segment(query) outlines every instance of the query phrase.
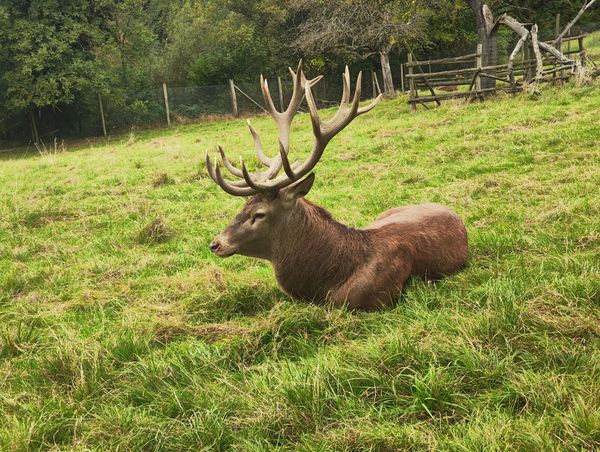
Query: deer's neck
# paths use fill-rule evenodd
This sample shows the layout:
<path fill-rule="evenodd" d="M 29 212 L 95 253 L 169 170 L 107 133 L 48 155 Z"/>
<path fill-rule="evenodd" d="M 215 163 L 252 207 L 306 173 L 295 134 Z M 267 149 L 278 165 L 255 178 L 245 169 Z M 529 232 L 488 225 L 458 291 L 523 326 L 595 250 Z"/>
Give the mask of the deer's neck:
<path fill-rule="evenodd" d="M 283 234 L 275 238 L 271 261 L 278 281 L 283 290 L 294 297 L 308 299 L 320 299 L 325 297 L 329 291 L 334 289 L 347 280 L 367 259 L 371 249 L 369 232 L 353 229 L 335 221 L 326 210 L 302 198 L 286 221 Z"/>

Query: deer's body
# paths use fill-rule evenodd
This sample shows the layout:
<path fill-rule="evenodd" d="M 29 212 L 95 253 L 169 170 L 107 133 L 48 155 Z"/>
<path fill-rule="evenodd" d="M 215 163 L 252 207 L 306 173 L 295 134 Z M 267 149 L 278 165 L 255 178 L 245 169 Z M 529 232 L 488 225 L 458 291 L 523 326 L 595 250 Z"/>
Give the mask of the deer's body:
<path fill-rule="evenodd" d="M 237 254 L 266 259 L 272 263 L 280 287 L 292 297 L 317 302 L 331 302 L 337 306 L 346 305 L 353 309 L 370 310 L 391 304 L 399 295 L 407 279 L 413 274 L 429 280 L 453 273 L 464 266 L 467 258 L 467 237 L 464 225 L 458 216 L 444 206 L 433 204 L 400 207 L 386 211 L 365 229 L 353 229 L 336 222 L 326 210 L 304 199 L 314 181 L 312 170 L 318 162 L 330 140 L 356 117 L 371 110 L 379 99 L 360 109 L 360 73 L 353 99 L 350 103 L 350 79 L 347 67 L 343 77 L 344 87 L 340 109 L 328 123 L 322 123 L 310 88 L 321 79 L 306 80 L 300 63 L 296 74 L 291 70 L 294 88 L 289 106 L 284 112 L 277 112 L 270 96 L 267 83 L 261 77 L 261 85 L 267 106 L 279 130 L 279 155 L 271 158 L 265 156 L 258 133 L 250 126 L 259 160 L 266 168 L 263 172 L 249 173 L 243 161 L 240 168 L 234 166 L 219 147 L 223 166 L 233 175 L 243 180 L 232 181 L 224 179 L 218 162 L 213 166 L 207 154 L 206 163 L 209 175 L 224 191 L 235 196 L 252 196 L 227 228 L 215 238 L 210 247 L 217 256 L 228 257 Z M 304 95 L 307 99 L 315 139 L 312 152 L 305 162 L 290 163 L 288 159 L 291 124 Z M 277 176 L 283 167 L 285 175 Z"/>
<path fill-rule="evenodd" d="M 329 301 L 336 305 L 347 305 L 351 308 L 369 310 L 390 304 L 397 299 L 407 279 L 412 275 L 428 279 L 434 279 L 455 272 L 465 265 L 467 254 L 467 241 L 465 228 L 459 217 L 443 206 L 434 204 L 400 207 L 385 212 L 372 224 L 363 229 L 349 228 L 333 220 L 326 210 L 301 198 L 289 218 L 285 236 L 274 238 L 271 260 L 280 287 L 292 297 L 317 302 Z"/>

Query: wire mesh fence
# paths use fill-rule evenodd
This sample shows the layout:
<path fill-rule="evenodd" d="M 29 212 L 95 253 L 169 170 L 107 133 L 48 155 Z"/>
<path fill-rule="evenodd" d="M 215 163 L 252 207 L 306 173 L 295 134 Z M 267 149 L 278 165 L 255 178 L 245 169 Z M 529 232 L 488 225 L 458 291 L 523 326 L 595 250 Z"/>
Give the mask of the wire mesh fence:
<path fill-rule="evenodd" d="M 169 123 L 185 123 L 199 121 L 211 116 L 250 116 L 266 112 L 266 107 L 258 79 L 256 81 L 236 82 L 232 81 L 228 84 L 203 86 L 171 86 L 167 84 L 127 93 L 117 87 L 113 90 L 102 94 L 92 93 L 82 95 L 73 105 L 58 109 L 45 108 L 13 119 L 12 127 L 0 132 L 0 142 L 34 141 L 33 132 L 34 127 L 42 142 L 50 142 L 56 137 L 84 137 L 108 135 L 134 129 L 165 126 Z M 326 78 L 313 88 L 313 93 L 319 109 L 338 105 L 342 92 L 341 78 Z M 285 109 L 290 101 L 293 89 L 291 79 L 274 77 L 269 80 L 271 96 L 277 108 Z M 362 83 L 362 100 L 371 98 L 379 93 L 368 72 Z M 306 110 L 306 104 L 302 104 L 301 110 Z"/>

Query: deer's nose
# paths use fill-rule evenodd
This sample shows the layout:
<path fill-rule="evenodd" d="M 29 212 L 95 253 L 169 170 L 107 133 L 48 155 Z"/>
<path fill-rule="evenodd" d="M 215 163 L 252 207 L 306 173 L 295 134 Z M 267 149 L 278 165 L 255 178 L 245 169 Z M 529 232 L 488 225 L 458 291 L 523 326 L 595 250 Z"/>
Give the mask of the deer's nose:
<path fill-rule="evenodd" d="M 221 244 L 217 241 L 213 241 L 210 245 L 209 247 L 212 253 L 216 252 L 219 249 L 220 245 Z"/>

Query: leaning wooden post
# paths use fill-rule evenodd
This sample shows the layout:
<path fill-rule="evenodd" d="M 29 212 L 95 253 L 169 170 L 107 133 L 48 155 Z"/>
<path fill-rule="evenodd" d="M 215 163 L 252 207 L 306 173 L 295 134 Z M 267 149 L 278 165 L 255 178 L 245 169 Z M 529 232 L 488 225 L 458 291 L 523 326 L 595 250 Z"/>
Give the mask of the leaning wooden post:
<path fill-rule="evenodd" d="M 98 93 L 98 99 L 100 116 L 102 129 L 103 135 L 105 137 L 107 136 L 106 125 L 105 119 L 103 106 L 102 97 L 100 93 Z"/>
<path fill-rule="evenodd" d="M 530 65 L 529 61 L 530 55 L 529 43 L 526 41 L 524 45 L 523 52 L 523 57 L 524 79 L 525 81 L 529 81 L 530 77 Z"/>
<path fill-rule="evenodd" d="M 33 114 L 32 110 L 29 110 L 29 115 L 30 123 L 31 127 L 32 137 L 34 144 L 38 144 L 40 140 L 39 139 L 39 135 L 36 123 L 34 114 Z"/>
<path fill-rule="evenodd" d="M 232 107 L 233 113 L 235 117 L 239 117 L 239 113 L 237 99 L 235 89 L 235 85 L 233 80 L 229 79 L 230 94 L 231 94 Z"/>
<path fill-rule="evenodd" d="M 555 38 L 558 39 L 560 35 L 560 13 L 556 13 L 555 26 Z M 562 53 L 562 41 L 559 39 L 556 44 L 556 48 Z M 563 71 L 559 71 L 561 72 L 555 72 L 554 74 L 554 78 L 560 77 L 561 80 L 563 76 Z M 558 65 L 563 65 L 559 61 Z"/>
<path fill-rule="evenodd" d="M 412 52 L 409 52 L 408 57 L 408 64 L 407 62 L 408 70 L 409 94 L 409 101 L 411 105 L 411 111 L 416 113 L 416 93 L 415 84 L 413 76 L 414 75 L 413 64 L 413 56 Z"/>
<path fill-rule="evenodd" d="M 166 82 L 163 82 L 163 93 L 167 122 L 168 126 L 171 126 L 170 112 L 168 95 L 168 91 Z"/>
<path fill-rule="evenodd" d="M 525 34 L 520 38 L 512 52 L 509 58 L 509 61 L 507 67 L 508 74 L 508 78 L 511 84 L 512 90 L 516 90 L 517 85 L 516 84 L 516 79 L 514 75 L 514 60 L 521 49 L 525 43 L 529 35 L 528 31 L 527 34 Z"/>
<path fill-rule="evenodd" d="M 481 73 L 483 60 L 482 56 L 483 50 L 483 46 L 480 42 L 477 46 L 476 66 L 475 66 L 477 71 L 476 74 L 475 90 L 478 92 L 481 90 Z"/>
<path fill-rule="evenodd" d="M 536 74 L 535 79 L 536 81 L 540 80 L 543 76 L 544 65 L 543 64 L 543 58 L 539 48 L 538 33 L 538 25 L 534 24 L 532 28 L 530 33 L 532 42 L 532 45 L 536 60 Z"/>
<path fill-rule="evenodd" d="M 382 92 L 378 79 L 377 73 L 375 72 L 374 74 L 375 78 L 374 78 L 377 90 L 377 95 L 381 94 Z"/>
<path fill-rule="evenodd" d="M 401 62 L 400 67 L 400 74 L 401 88 L 401 92 L 404 93 L 405 93 L 405 88 L 404 69 L 404 63 Z"/>
<path fill-rule="evenodd" d="M 279 110 L 283 112 L 285 110 L 284 106 L 284 102 L 282 84 L 281 77 L 277 76 L 278 85 L 279 97 L 281 110 Z"/>

